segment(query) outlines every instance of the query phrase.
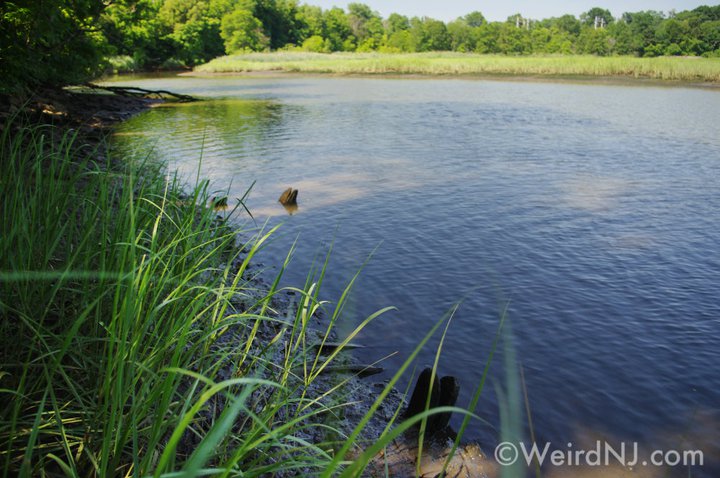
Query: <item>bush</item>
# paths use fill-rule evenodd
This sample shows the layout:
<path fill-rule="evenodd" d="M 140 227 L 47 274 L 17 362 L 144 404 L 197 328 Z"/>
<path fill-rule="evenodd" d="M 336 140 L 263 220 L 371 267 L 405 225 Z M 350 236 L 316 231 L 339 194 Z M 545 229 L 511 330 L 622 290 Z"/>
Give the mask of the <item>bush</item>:
<path fill-rule="evenodd" d="M 328 53 L 331 51 L 330 47 L 329 42 L 322 37 L 318 35 L 313 35 L 305 40 L 302 44 L 301 50 L 310 52 L 321 53 Z"/>
<path fill-rule="evenodd" d="M 666 47 L 664 51 L 664 55 L 667 56 L 679 56 L 683 54 L 683 52 L 680 46 L 676 43 L 672 43 Z"/>

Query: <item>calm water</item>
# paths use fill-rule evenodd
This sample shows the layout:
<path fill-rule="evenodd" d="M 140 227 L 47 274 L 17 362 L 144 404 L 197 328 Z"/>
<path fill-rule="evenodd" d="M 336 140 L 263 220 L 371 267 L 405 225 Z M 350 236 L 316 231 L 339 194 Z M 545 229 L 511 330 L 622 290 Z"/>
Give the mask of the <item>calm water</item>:
<path fill-rule="evenodd" d="M 714 455 L 720 448 L 720 302 L 717 297 L 720 276 L 720 92 L 679 88 L 517 82 L 278 77 L 274 78 L 168 78 L 129 81 L 145 88 L 161 88 L 213 98 L 205 103 L 158 108 L 127 123 L 116 140 L 123 148 L 141 150 L 151 143 L 156 154 L 187 178 L 194 178 L 202 156 L 201 174 L 238 198 L 256 180 L 248 205 L 259 222 L 284 223 L 281 232 L 262 258 L 267 267 L 278 266 L 293 240 L 299 236 L 298 249 L 285 283 L 301 285 L 314 257 L 336 241 L 324 297 L 332 300 L 372 251 L 346 314 L 347 328 L 386 304 L 397 306 L 361 335 L 368 361 L 396 352 L 384 365 L 394 371 L 427 330 L 457 301 L 464 298 L 450 328 L 440 366 L 441 373 L 458 375 L 463 385 L 462 406 L 481 376 L 502 311 L 506 304 L 525 378 L 537 440 L 562 443 L 582 437 L 607 436 L 653 446 L 675 444 L 680 437 Z M 490 423 L 476 425 L 470 434 L 492 451 L 499 423 L 494 385 L 503 381 L 499 361 L 477 411 Z M 291 217 L 276 201 L 287 186 L 299 188 L 299 210 Z M 432 364 L 434 348 L 428 348 L 419 363 Z"/>

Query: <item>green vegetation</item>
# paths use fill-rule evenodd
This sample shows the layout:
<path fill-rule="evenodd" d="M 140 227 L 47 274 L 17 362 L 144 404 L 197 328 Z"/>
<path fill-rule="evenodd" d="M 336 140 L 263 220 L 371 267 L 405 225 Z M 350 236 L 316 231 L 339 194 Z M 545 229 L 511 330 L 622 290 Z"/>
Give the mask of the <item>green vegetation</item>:
<path fill-rule="evenodd" d="M 426 17 L 406 17 L 397 13 L 384 18 L 362 3 L 350 3 L 347 11 L 340 8 L 324 9 L 292 0 L 119 0 L 111 2 L 84 0 L 14 0 L 0 4 L 2 61 L 0 68 L 0 94 L 31 86 L 77 83 L 93 77 L 103 70 L 190 68 L 222 55 L 256 51 L 295 50 L 320 53 L 341 52 L 401 53 L 447 51 L 516 56 L 538 55 L 655 56 L 720 56 L 720 6 L 702 6 L 689 11 L 666 13 L 655 11 L 626 12 L 617 17 L 604 8 L 593 8 L 578 17 L 568 15 L 545 19 L 530 19 L 518 14 L 499 22 L 488 22 L 481 12 L 475 11 L 448 23 Z M 121 64 L 108 58 L 124 58 Z"/>
<path fill-rule="evenodd" d="M 104 9 L 103 3 L 92 0 L 56 0 L 48 1 L 26 0 L 12 0 L 0 3 L 0 94 L 13 93 L 28 86 L 47 85 L 61 85 L 84 81 L 101 72 L 105 41 L 103 35 L 95 28 Z"/>
<path fill-rule="evenodd" d="M 224 53 L 292 49 L 318 53 L 341 52 L 369 52 L 396 53 L 448 51 L 514 55 L 565 54 L 608 56 L 627 55 L 646 57 L 663 56 L 720 56 L 720 6 L 702 6 L 693 10 L 667 14 L 656 11 L 626 12 L 617 17 L 604 8 L 592 8 L 577 18 L 571 15 L 545 19 L 530 19 L 518 14 L 500 22 L 488 22 L 481 12 L 475 11 L 448 23 L 426 17 L 406 17 L 397 13 L 384 18 L 363 3 L 350 3 L 346 11 L 340 8 L 324 9 L 292 0 L 166 0 L 159 2 L 141 0 L 110 5 L 104 15 L 104 30 L 110 46 L 118 54 L 134 55 L 145 66 L 158 66 L 162 60 L 172 57 L 184 61 L 188 66 L 197 65 Z"/>
<path fill-rule="evenodd" d="M 431 329 L 377 397 L 371 397 L 360 421 L 342 423 L 347 409 L 357 398 L 344 391 L 349 375 L 323 373 L 335 363 L 343 364 L 343 349 L 363 327 L 389 309 L 383 309 L 365 319 L 334 351 L 323 355 L 320 350 L 340 321 L 357 274 L 334 306 L 319 299 L 327 260 L 308 275 L 305 287 L 292 289 L 297 305 L 283 303 L 286 291 L 277 287 L 290 258 L 289 254 L 273 283 L 261 283 L 249 267 L 254 256 L 273 235 L 274 230 L 234 230 L 209 207 L 208 183 L 200 182 L 188 195 L 176 178 L 165 176 L 163 167 L 149 160 L 136 164 L 106 160 L 103 150 L 75 133 L 50 126 L 21 126 L 6 123 L 0 136 L 0 189 L 3 217 L 13 218 L 0 225 L 0 454 L 3 476 L 288 476 L 299 471 L 302 475 L 358 476 L 384 446 L 414 425 L 424 426 L 431 415 L 450 411 L 466 415 L 465 428 L 474 414 L 455 407 L 433 408 L 394 426 L 401 402 L 383 403 L 429 339 L 444 323 L 446 332 L 452 312 Z M 483 389 L 492 355 L 503 337 L 499 328 L 484 374 L 469 409 L 473 410 Z M 373 419 L 381 421 L 372 443 L 367 442 L 363 431 Z M 248 238 L 246 244 L 236 244 L 238 237 Z M 321 316 L 320 326 L 310 326 Z"/>
<path fill-rule="evenodd" d="M 108 70 L 114 74 L 129 73 L 135 72 L 141 69 L 137 64 L 133 58 L 127 55 L 122 55 L 120 56 L 115 56 L 108 58 Z"/>
<path fill-rule="evenodd" d="M 272 232 L 250 236 L 243 256 L 235 245 L 237 233 L 205 206 L 208 196 L 203 182 L 187 197 L 175 179 L 166 180 L 158 166 L 151 164 L 116 166 L 94 162 L 95 153 L 75 135 L 44 126 L 5 129 L 0 141 L 2 212 L 5 218 L 0 233 L 0 348 L 2 352 L 0 426 L 2 476 L 38 476 L 47 473 L 69 476 L 159 476 L 181 467 L 192 477 L 215 467 L 245 476 L 259 476 L 292 469 L 329 470 L 344 463 L 327 452 L 342 433 L 333 426 L 344 414 L 340 380 L 309 391 L 337 353 L 322 361 L 307 324 L 324 308 L 324 341 L 340 318 L 346 294 L 333 309 L 318 299 L 324 268 L 309 277 L 294 315 L 277 317 L 274 311 L 277 281 L 260 291 L 247 266 Z M 314 429 L 329 438 L 320 445 L 300 438 Z M 270 338 L 262 330 L 275 330 Z M 353 435 L 359 439 L 361 425 Z"/>
<path fill-rule="evenodd" d="M 221 57 L 198 67 L 195 71 L 208 73 L 227 72 L 278 71 L 312 73 L 353 74 L 485 75 L 523 75 L 528 76 L 551 75 L 570 77 L 577 76 L 616 76 L 672 80 L 720 82 L 720 59 L 662 57 L 658 58 L 575 56 L 547 56 L 513 57 L 509 56 L 448 53 L 402 54 L 356 53 L 342 53 L 330 54 L 278 52 L 274 53 L 254 53 Z"/>

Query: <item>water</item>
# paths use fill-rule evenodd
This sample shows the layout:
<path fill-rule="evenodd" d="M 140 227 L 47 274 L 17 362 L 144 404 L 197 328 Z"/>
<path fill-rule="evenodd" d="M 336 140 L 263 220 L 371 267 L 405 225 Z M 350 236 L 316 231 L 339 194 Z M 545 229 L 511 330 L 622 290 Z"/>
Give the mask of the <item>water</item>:
<path fill-rule="evenodd" d="M 720 114 L 720 91 L 621 85 L 416 79 L 320 78 L 293 76 L 261 78 L 165 78 L 129 81 L 134 85 L 205 96 L 213 101 L 156 109 L 127 123 L 116 140 L 124 149 L 143 150 L 147 145 L 192 182 L 202 156 L 201 175 L 212 180 L 215 190 L 230 189 L 230 197 L 240 197 L 255 180 L 248 204 L 258 223 L 285 223 L 262 259 L 267 266 L 279 266 L 291 243 L 299 236 L 297 251 L 285 283 L 301 286 L 314 258 L 335 243 L 324 297 L 334 300 L 371 252 L 347 310 L 345 331 L 385 305 L 397 306 L 360 335 L 368 362 L 398 352 L 384 363 L 391 372 L 453 304 L 462 299 L 446 338 L 439 370 L 460 377 L 463 388 L 459 405 L 466 404 L 481 377 L 503 309 L 511 322 L 538 441 L 560 443 L 591 436 L 640 441 L 642 446 L 701 445 L 708 456 L 720 456 L 720 373 L 720 303 L 716 297 L 720 276 Z M 489 424 L 475 423 L 469 433 L 491 450 L 499 434 L 495 385 L 504 383 L 498 357 L 477 411 Z M 299 189 L 299 211 L 289 216 L 276 199 L 289 185 Z M 432 364 L 436 340 L 421 355 L 420 364 Z"/>

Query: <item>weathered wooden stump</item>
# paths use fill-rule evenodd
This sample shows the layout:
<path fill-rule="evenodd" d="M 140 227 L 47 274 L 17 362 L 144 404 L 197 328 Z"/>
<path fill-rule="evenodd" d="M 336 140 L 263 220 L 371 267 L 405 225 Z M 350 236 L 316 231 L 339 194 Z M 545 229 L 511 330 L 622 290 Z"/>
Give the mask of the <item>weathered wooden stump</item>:
<path fill-rule="evenodd" d="M 290 206 L 297 205 L 297 201 L 298 189 L 288 188 L 280 195 L 279 201 L 280 203 L 286 206 Z"/>
<path fill-rule="evenodd" d="M 452 376 L 443 376 L 440 381 L 440 395 L 439 406 L 454 406 L 456 403 L 459 396 L 460 385 L 456 377 Z M 449 423 L 452 414 L 448 412 L 435 415 L 432 417 L 431 429 L 435 431 L 443 430 Z"/>
<path fill-rule="evenodd" d="M 444 406 L 454 406 L 458 399 L 460 386 L 457 378 L 450 376 L 446 376 L 439 380 L 437 376 L 432 377 L 432 368 L 425 368 L 420 374 L 404 415 L 409 418 L 425 411 L 429 394 L 430 396 L 430 401 L 428 409 Z M 430 416 L 427 420 L 426 427 L 426 432 L 432 435 L 446 428 L 451 417 L 451 413 L 443 413 Z"/>

